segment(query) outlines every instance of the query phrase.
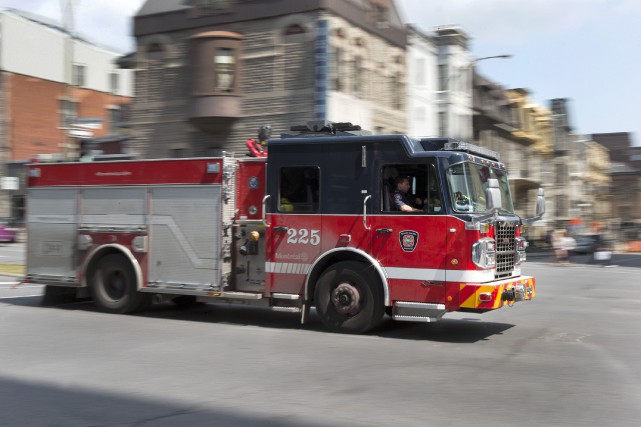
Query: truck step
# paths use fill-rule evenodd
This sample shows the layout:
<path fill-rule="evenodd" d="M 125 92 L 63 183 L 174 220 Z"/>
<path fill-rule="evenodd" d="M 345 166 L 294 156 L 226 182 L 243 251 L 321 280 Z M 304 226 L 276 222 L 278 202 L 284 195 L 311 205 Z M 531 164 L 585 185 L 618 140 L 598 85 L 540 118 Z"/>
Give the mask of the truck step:
<path fill-rule="evenodd" d="M 272 292 L 271 297 L 275 299 L 292 300 L 296 300 L 300 299 L 300 295 L 296 294 L 278 293 L 273 293 Z"/>
<path fill-rule="evenodd" d="M 273 311 L 286 312 L 298 313 L 302 311 L 301 307 L 295 307 L 277 306 L 272 306 L 271 308 Z"/>
<path fill-rule="evenodd" d="M 257 300 L 263 299 L 263 295 L 259 293 L 234 292 L 221 292 L 220 295 L 214 295 L 217 297 L 221 298 L 234 299 Z"/>
<path fill-rule="evenodd" d="M 392 314 L 392 318 L 396 320 L 419 322 L 434 322 L 439 320 L 446 312 L 445 305 L 443 304 L 430 303 L 410 302 L 398 301 L 394 303 Z"/>
<path fill-rule="evenodd" d="M 425 323 L 435 322 L 439 320 L 438 318 L 432 317 L 415 316 L 403 315 L 393 315 L 392 319 L 401 321 L 420 322 L 427 322 Z"/>

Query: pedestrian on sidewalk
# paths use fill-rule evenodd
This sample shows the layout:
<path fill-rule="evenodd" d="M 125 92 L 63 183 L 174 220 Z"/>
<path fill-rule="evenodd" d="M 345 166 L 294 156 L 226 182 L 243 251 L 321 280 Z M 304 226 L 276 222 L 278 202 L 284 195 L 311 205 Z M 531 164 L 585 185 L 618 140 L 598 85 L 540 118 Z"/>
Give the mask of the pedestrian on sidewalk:
<path fill-rule="evenodd" d="M 570 257 L 571 253 L 575 248 L 576 242 L 572 237 L 568 235 L 567 230 L 563 229 L 556 231 L 553 240 L 553 245 L 557 262 L 561 265 L 571 265 L 571 259 Z"/>

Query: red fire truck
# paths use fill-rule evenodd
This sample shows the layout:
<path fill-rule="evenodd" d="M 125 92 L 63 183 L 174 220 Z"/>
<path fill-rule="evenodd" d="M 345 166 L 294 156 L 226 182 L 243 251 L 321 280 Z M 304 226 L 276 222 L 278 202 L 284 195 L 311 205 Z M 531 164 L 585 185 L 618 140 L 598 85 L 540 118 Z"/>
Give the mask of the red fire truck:
<path fill-rule="evenodd" d="M 527 242 L 521 235 L 524 222 L 514 213 L 505 166 L 494 152 L 455 140 L 439 138 L 413 138 L 403 135 L 371 135 L 348 123 L 311 122 L 306 126 L 292 127 L 292 133 L 270 140 L 268 158 L 236 157 L 60 163 L 29 165 L 27 271 L 25 282 L 45 284 L 47 297 L 71 291 L 75 297 L 91 297 L 103 311 L 118 313 L 134 312 L 161 298 L 181 304 L 200 302 L 243 303 L 300 313 L 304 324 L 312 305 L 323 323 L 334 332 L 362 333 L 376 326 L 386 313 L 396 320 L 428 322 L 439 320 L 447 311 L 485 312 L 535 297 L 535 278 L 521 275 Z M 409 179 L 412 202 L 422 207 L 410 213 L 396 211 L 394 180 L 398 175 Z M 539 191 L 536 220 L 543 214 L 543 193 Z"/>

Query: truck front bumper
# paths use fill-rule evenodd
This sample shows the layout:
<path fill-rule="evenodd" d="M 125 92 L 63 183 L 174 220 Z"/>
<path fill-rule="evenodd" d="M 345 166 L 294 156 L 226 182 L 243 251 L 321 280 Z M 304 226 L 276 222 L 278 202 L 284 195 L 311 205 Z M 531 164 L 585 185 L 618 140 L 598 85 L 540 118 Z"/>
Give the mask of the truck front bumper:
<path fill-rule="evenodd" d="M 521 301 L 531 300 L 536 296 L 535 278 L 528 276 L 519 276 L 521 277 L 508 279 L 500 281 L 480 284 L 472 283 L 459 283 L 459 296 L 460 311 L 469 311 L 482 312 L 492 310 Z"/>

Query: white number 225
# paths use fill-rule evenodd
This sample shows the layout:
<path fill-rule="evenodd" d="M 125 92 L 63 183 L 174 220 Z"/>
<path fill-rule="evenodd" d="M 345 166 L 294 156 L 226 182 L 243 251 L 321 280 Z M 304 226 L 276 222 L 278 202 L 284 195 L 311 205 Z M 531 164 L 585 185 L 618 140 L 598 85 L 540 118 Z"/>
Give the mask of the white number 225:
<path fill-rule="evenodd" d="M 287 230 L 288 239 L 287 237 L 287 244 L 304 244 L 319 245 L 320 241 L 319 230 L 313 230 L 301 229 L 299 230 L 291 228 Z"/>

